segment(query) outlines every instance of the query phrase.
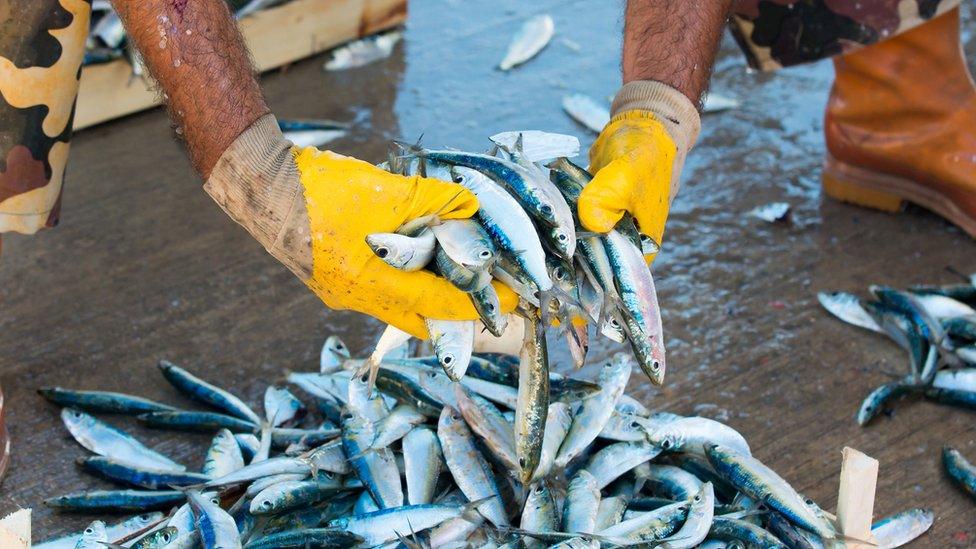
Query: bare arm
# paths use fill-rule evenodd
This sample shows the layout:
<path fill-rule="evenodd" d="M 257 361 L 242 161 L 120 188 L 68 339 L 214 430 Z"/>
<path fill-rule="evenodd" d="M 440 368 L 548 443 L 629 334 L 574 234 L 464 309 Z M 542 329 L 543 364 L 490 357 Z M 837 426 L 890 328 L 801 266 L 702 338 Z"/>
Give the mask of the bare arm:
<path fill-rule="evenodd" d="M 221 155 L 241 132 L 269 111 L 255 78 L 249 55 L 226 2 L 222 0 L 113 0 L 114 6 L 125 24 L 128 34 L 142 54 L 147 67 L 164 92 L 177 129 L 185 139 L 194 167 L 206 179 Z"/>
<path fill-rule="evenodd" d="M 721 34 L 731 6 L 731 0 L 628 0 L 626 8 L 622 63 L 624 84 L 637 80 L 654 80 L 675 88 L 697 105 L 707 87 Z"/>

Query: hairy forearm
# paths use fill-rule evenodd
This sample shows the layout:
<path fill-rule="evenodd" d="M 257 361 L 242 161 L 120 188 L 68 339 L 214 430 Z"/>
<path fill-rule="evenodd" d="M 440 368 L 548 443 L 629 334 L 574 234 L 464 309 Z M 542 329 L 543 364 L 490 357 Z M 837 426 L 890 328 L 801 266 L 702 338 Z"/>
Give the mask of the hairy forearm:
<path fill-rule="evenodd" d="M 624 83 L 639 80 L 652 80 L 664 83 L 676 89 L 698 105 L 707 87 L 721 34 L 733 0 L 628 0 L 626 8 L 622 63 Z"/>
<path fill-rule="evenodd" d="M 178 131 L 185 141 L 195 168 L 204 178 L 208 177 L 218 159 L 231 142 L 257 119 L 269 111 L 256 80 L 249 55 L 225 0 L 112 0 L 125 25 L 128 35 L 142 54 L 147 68 L 158 83 L 167 102 Z"/>

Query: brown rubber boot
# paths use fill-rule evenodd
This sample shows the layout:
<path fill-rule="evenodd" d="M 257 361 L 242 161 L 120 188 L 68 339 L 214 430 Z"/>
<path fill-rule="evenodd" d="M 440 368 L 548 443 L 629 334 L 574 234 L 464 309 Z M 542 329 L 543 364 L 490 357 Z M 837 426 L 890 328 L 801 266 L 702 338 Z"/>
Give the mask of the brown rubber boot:
<path fill-rule="evenodd" d="M 875 45 L 834 59 L 836 75 L 826 112 L 825 127 L 827 154 L 823 171 L 824 190 L 827 195 L 839 200 L 891 212 L 899 211 L 907 200 L 942 216 L 976 238 L 976 89 L 966 64 L 960 41 L 959 12 L 957 8 L 924 24 Z"/>

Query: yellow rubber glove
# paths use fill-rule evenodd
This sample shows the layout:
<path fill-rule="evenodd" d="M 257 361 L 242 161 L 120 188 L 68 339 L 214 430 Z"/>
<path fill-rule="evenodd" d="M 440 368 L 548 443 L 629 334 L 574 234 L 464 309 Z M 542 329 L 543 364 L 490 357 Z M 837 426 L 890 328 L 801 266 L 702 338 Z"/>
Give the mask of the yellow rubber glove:
<path fill-rule="evenodd" d="M 374 255 L 364 240 L 371 233 L 394 232 L 406 222 L 423 216 L 436 215 L 445 220 L 471 217 L 478 209 L 477 197 L 459 185 L 434 179 L 394 175 L 360 160 L 309 147 L 293 150 L 301 181 L 308 215 L 312 250 L 312 275 L 305 283 L 332 309 L 351 309 L 368 314 L 424 340 L 428 335 L 423 319 L 473 320 L 479 317 L 468 296 L 443 279 L 428 271 L 404 272 L 390 266 Z M 517 295 L 501 283 L 494 283 L 504 312 L 511 312 L 517 304 Z"/>
<path fill-rule="evenodd" d="M 670 192 L 676 145 L 663 125 L 652 112 L 632 109 L 612 118 L 590 150 L 590 170 L 595 176 L 580 195 L 578 209 L 581 223 L 588 230 L 601 233 L 609 232 L 627 211 L 637 220 L 639 231 L 661 244 L 670 204 Z M 649 262 L 654 256 L 647 256 Z"/>

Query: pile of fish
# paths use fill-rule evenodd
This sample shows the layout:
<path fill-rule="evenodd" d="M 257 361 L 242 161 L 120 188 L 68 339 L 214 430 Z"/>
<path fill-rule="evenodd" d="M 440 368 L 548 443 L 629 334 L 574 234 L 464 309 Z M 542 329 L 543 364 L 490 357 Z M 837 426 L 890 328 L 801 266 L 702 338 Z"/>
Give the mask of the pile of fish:
<path fill-rule="evenodd" d="M 754 457 L 741 434 L 716 420 L 651 411 L 623 392 L 632 371 L 632 359 L 620 353 L 604 365 L 595 383 L 549 374 L 543 388 L 548 405 L 545 424 L 523 422 L 530 430 L 528 441 L 519 438 L 520 400 L 516 386 L 523 364 L 534 360 L 531 355 L 476 354 L 464 379 L 454 383 L 441 371 L 437 357 L 412 357 L 400 353 L 381 362 L 375 392 L 354 372 L 362 365 L 335 336 L 324 347 L 319 372 L 291 372 L 286 379 L 305 393 L 304 401 L 283 385 L 267 387 L 262 417 L 239 397 L 165 361 L 158 366 L 165 379 L 181 393 L 207 406 L 207 411 L 185 410 L 143 398 L 117 393 L 48 388 L 39 393 L 62 407 L 62 421 L 76 441 L 94 454 L 77 460 L 82 469 L 119 485 L 119 489 L 86 491 L 51 498 L 45 502 L 56 509 L 90 513 L 143 513 L 114 524 L 96 520 L 83 531 L 34 545 L 43 549 L 104 547 L 166 548 L 393 547 L 825 547 L 840 538 L 831 516 Z M 90 413 L 132 415 L 150 427 L 214 433 L 201 472 L 194 472 Z M 934 521 L 931 512 L 915 508 L 879 522 L 872 531 L 879 547 L 897 547 L 924 533 Z M 523 444 L 539 444 L 542 454 L 527 476 Z"/>
<path fill-rule="evenodd" d="M 479 199 L 479 210 L 471 220 L 444 220 L 434 217 L 409 221 L 395 233 L 369 234 L 366 244 L 386 263 L 405 272 L 429 268 L 469 295 L 487 331 L 501 338 L 510 320 L 502 313 L 493 279 L 503 283 L 517 293 L 521 302 L 516 312 L 529 327 L 527 345 L 539 359 L 539 372 L 548 372 L 544 332 L 554 318 L 565 335 L 577 368 L 583 365 L 588 347 L 588 323 L 594 324 L 599 332 L 615 342 L 628 341 L 643 371 L 656 384 L 662 384 L 665 372 L 665 353 L 661 321 L 653 278 L 644 256 L 658 252 L 655 241 L 639 233 L 632 217 L 626 214 L 613 231 L 601 236 L 582 229 L 577 213 L 577 200 L 592 176 L 565 157 L 578 155 L 580 141 L 572 136 L 535 131 L 499 133 L 491 137 L 495 149 L 489 153 L 426 149 L 416 145 L 398 144 L 382 167 L 400 175 L 420 175 L 456 183 L 471 191 Z M 448 376 L 455 382 L 463 377 L 470 362 L 477 322 L 426 320 L 434 350 Z M 390 345 L 399 344 L 406 335 L 391 328 L 378 349 L 372 367 Z M 523 371 L 520 380 L 529 385 L 546 376 Z"/>
<path fill-rule="evenodd" d="M 896 380 L 882 385 L 871 392 L 862 403 L 856 417 L 859 424 L 865 425 L 896 400 L 904 396 L 916 394 L 941 403 L 968 408 L 976 408 L 976 308 L 976 286 L 970 283 L 941 286 L 914 286 L 904 291 L 884 286 L 871 286 L 872 301 L 844 292 L 819 293 L 818 300 L 830 313 L 848 323 L 886 336 L 908 353 L 908 370 Z"/>

